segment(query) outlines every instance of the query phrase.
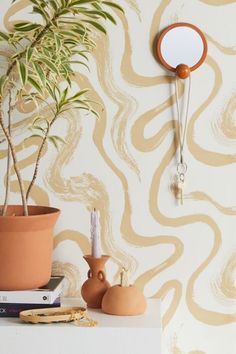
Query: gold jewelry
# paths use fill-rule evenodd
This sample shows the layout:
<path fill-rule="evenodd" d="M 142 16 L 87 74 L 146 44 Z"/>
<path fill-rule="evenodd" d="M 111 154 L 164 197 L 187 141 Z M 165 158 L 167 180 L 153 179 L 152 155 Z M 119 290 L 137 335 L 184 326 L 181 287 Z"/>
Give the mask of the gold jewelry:
<path fill-rule="evenodd" d="M 20 319 L 25 322 L 30 323 L 42 323 L 46 324 L 47 323 L 70 322 L 74 322 L 77 326 L 86 327 L 93 327 L 97 325 L 97 322 L 89 318 L 87 314 L 87 310 L 82 307 L 73 307 L 69 308 L 65 307 L 60 308 L 40 309 L 28 310 L 20 312 Z"/>

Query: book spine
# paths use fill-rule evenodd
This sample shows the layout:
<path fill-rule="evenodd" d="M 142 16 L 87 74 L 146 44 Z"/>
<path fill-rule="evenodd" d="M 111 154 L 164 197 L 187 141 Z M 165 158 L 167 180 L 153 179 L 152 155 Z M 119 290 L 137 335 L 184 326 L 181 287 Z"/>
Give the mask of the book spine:
<path fill-rule="evenodd" d="M 33 304 L 52 304 L 55 300 L 61 294 L 63 287 L 62 283 L 53 291 L 40 290 L 18 291 L 0 291 L 0 303 L 9 304 L 7 303 L 13 304 L 11 303 L 26 304 L 24 303 Z"/>
<path fill-rule="evenodd" d="M 60 307 L 60 300 L 58 300 L 52 304 L 44 304 L 46 305 L 38 304 L 20 304 L 12 303 L 14 304 L 6 303 L 0 303 L 0 318 L 7 317 L 19 317 L 19 313 L 22 311 L 32 309 L 49 308 L 56 307 Z"/>

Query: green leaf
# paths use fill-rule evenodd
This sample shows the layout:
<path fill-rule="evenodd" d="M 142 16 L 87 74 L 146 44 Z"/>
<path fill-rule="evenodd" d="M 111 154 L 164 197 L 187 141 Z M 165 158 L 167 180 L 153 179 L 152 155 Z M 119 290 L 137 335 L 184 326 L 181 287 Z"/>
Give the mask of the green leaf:
<path fill-rule="evenodd" d="M 2 96 L 5 83 L 6 83 L 7 76 L 5 75 L 4 75 L 0 77 L 0 96 Z"/>
<path fill-rule="evenodd" d="M 68 93 L 68 86 L 62 93 L 60 100 L 60 103 L 64 103 L 66 100 Z"/>
<path fill-rule="evenodd" d="M 62 43 L 59 37 L 59 36 L 54 33 L 54 36 L 56 48 L 56 52 L 59 52 L 62 45 Z"/>
<path fill-rule="evenodd" d="M 32 23 L 27 21 L 28 22 L 22 22 L 24 21 L 16 23 L 15 22 L 14 27 L 17 28 L 23 27 L 30 24 Z"/>
<path fill-rule="evenodd" d="M 16 60 L 18 71 L 22 84 L 25 85 L 27 81 L 28 73 L 28 71 L 26 65 L 22 62 L 18 62 L 20 61 Z"/>
<path fill-rule="evenodd" d="M 59 150 L 59 144 L 61 143 L 65 144 L 67 142 L 64 139 L 58 136 L 52 135 L 54 136 L 48 136 L 48 140 L 52 143 L 57 150 Z"/>
<path fill-rule="evenodd" d="M 45 133 L 45 129 L 40 126 L 37 126 L 35 125 L 31 127 L 31 129 L 38 130 L 42 132 L 43 133 Z"/>
<path fill-rule="evenodd" d="M 33 13 L 37 13 L 41 15 L 45 20 L 47 22 L 51 21 L 50 20 L 50 16 L 49 18 L 48 14 L 44 13 L 46 12 L 44 11 L 40 8 L 41 7 L 35 6 L 33 8 Z"/>
<path fill-rule="evenodd" d="M 56 96 L 56 91 L 55 87 L 52 87 L 50 83 L 47 81 L 46 85 L 46 89 L 49 94 L 55 102 L 58 102 L 57 95 Z"/>
<path fill-rule="evenodd" d="M 34 120 L 32 124 L 32 128 L 36 127 L 40 127 L 45 133 L 45 130 L 49 130 L 50 126 L 50 124 L 48 120 L 43 117 L 39 117 L 41 116 L 38 117 Z M 40 125 L 45 124 L 45 128 L 44 128 Z"/>
<path fill-rule="evenodd" d="M 124 12 L 123 8 L 119 5 L 115 3 L 107 1 L 103 1 L 103 4 L 105 4 L 110 7 L 112 7 L 116 9 L 117 9 L 123 13 L 124 13 Z"/>
<path fill-rule="evenodd" d="M 87 3 L 91 3 L 95 1 L 93 0 L 78 0 L 73 2 L 70 4 L 73 6 L 84 4 Z"/>
<path fill-rule="evenodd" d="M 57 2 L 53 0 L 48 0 L 53 9 L 56 11 L 58 10 Z"/>
<path fill-rule="evenodd" d="M 29 63 L 31 60 L 32 56 L 34 52 L 33 48 L 29 47 L 28 46 L 26 53 L 26 61 Z"/>
<path fill-rule="evenodd" d="M 72 87 L 72 83 L 70 78 L 69 75 L 66 79 L 66 80 L 68 83 L 70 87 Z"/>
<path fill-rule="evenodd" d="M 39 4 L 38 0 L 30 0 L 33 4 L 38 5 L 39 5 Z"/>
<path fill-rule="evenodd" d="M 106 34 L 106 30 L 102 25 L 97 22 L 90 20 L 82 20 L 82 21 L 90 24 L 97 29 L 105 34 Z"/>
<path fill-rule="evenodd" d="M 46 79 L 45 74 L 42 68 L 38 63 L 34 62 L 34 64 L 33 64 L 38 77 L 39 77 L 40 81 L 41 81 L 42 85 L 46 85 L 45 84 Z"/>
<path fill-rule="evenodd" d="M 88 70 L 89 72 L 90 70 L 89 66 L 85 63 L 81 61 L 71 61 L 70 64 L 79 64 L 85 66 Z"/>
<path fill-rule="evenodd" d="M 57 74 L 59 75 L 59 72 L 55 64 L 51 61 L 45 57 L 40 57 L 39 60 L 43 63 L 51 70 Z"/>
<path fill-rule="evenodd" d="M 82 12 L 84 11 L 80 11 L 83 13 L 87 16 L 88 15 L 95 15 L 99 17 L 101 17 L 105 19 L 106 19 L 106 13 L 105 15 L 104 11 L 94 10 L 89 10 L 89 12 L 86 8 L 86 11 Z"/>
<path fill-rule="evenodd" d="M 28 80 L 31 85 L 32 86 L 41 94 L 43 94 L 43 92 L 42 88 L 36 80 L 30 76 L 29 75 Z"/>
<path fill-rule="evenodd" d="M 84 51 L 76 51 L 72 53 L 75 54 L 76 54 L 83 57 L 84 58 L 88 61 L 88 57 L 82 52 Z"/>
<path fill-rule="evenodd" d="M 104 13 L 109 20 L 114 24 L 116 25 L 117 23 L 115 19 L 112 15 L 107 12 L 104 11 Z"/>
<path fill-rule="evenodd" d="M 77 39 L 78 41 L 78 36 L 71 31 L 68 31 L 64 30 L 60 32 L 61 34 L 70 38 L 73 37 Z"/>
<path fill-rule="evenodd" d="M 30 32 L 38 28 L 41 28 L 41 25 L 37 24 L 30 24 L 20 27 L 16 27 L 16 24 L 15 26 L 15 30 L 21 32 Z"/>
<path fill-rule="evenodd" d="M 1 31 L 0 32 L 0 39 L 8 41 L 9 39 L 9 35 L 8 35 L 5 33 Z"/>
<path fill-rule="evenodd" d="M 68 101 L 72 101 L 71 102 L 75 100 L 89 91 L 89 89 L 85 88 L 87 89 L 84 89 L 78 92 L 74 95 L 69 98 Z"/>

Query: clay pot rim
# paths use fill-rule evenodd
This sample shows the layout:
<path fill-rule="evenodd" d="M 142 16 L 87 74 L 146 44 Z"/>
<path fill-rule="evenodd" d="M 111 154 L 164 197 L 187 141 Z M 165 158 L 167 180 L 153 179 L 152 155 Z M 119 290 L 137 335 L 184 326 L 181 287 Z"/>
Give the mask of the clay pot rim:
<path fill-rule="evenodd" d="M 53 214 L 60 214 L 60 209 L 48 206 L 34 205 L 28 205 L 29 211 L 31 210 L 44 209 L 45 212 L 40 213 L 26 216 L 22 215 L 12 215 L 0 216 L 0 220 L 1 218 L 5 220 L 10 219 L 19 219 L 26 218 L 37 219 L 42 217 L 49 217 Z M 14 210 L 14 208 L 18 209 L 19 210 L 21 209 L 23 212 L 23 208 L 22 205 L 16 205 L 10 204 L 9 207 L 10 208 Z"/>

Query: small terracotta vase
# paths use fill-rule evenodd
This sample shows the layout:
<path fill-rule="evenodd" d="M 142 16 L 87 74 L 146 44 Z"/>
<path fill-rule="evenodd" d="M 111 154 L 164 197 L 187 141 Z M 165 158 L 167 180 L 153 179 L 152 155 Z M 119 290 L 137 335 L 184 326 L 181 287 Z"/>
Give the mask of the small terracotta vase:
<path fill-rule="evenodd" d="M 144 313 L 146 309 L 146 300 L 143 294 L 139 289 L 132 285 L 126 286 L 116 285 L 109 288 L 103 298 L 102 303 L 102 311 L 107 314 L 123 316 L 129 316 L 140 315 Z"/>
<path fill-rule="evenodd" d="M 83 257 L 88 264 L 90 268 L 88 272 L 88 278 L 82 286 L 81 290 L 81 294 L 86 303 L 88 307 L 93 308 L 101 308 L 102 299 L 107 290 L 111 286 L 107 280 L 106 282 L 106 276 L 104 270 L 105 264 L 110 257 L 106 255 L 102 255 L 100 258 L 96 258 L 90 255 L 87 255 Z"/>
<path fill-rule="evenodd" d="M 0 216 L 0 290 L 22 290 L 33 289 L 45 285 L 49 280 L 51 275 L 52 263 L 53 239 L 53 228 L 60 213 L 59 209 L 40 206 L 28 206 L 29 216 L 23 216 L 23 209 L 21 205 L 9 205 L 6 216 Z"/>

